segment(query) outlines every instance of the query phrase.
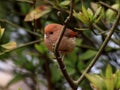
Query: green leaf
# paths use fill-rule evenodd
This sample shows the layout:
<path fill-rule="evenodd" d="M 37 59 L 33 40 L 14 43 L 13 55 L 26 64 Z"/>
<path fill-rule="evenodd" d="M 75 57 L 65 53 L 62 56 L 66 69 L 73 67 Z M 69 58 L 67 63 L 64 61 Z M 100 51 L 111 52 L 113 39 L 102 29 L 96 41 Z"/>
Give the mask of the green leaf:
<path fill-rule="evenodd" d="M 89 18 L 92 23 L 93 20 L 93 12 L 89 7 L 87 10 Z"/>
<path fill-rule="evenodd" d="M 103 14 L 103 10 L 102 10 L 99 16 L 97 16 L 99 17 L 95 19 L 95 23 L 96 23 L 102 18 Z"/>
<path fill-rule="evenodd" d="M 114 90 L 114 78 L 112 77 L 110 78 L 105 78 L 105 83 L 107 90 Z"/>
<path fill-rule="evenodd" d="M 99 76 L 100 75 L 92 74 L 87 74 L 85 75 L 88 80 L 92 83 L 95 89 L 96 90 L 107 90 L 105 88 L 105 84 L 104 79 Z"/>
<path fill-rule="evenodd" d="M 74 68 L 74 67 L 67 66 L 67 73 L 68 71 L 69 75 L 73 75 L 76 71 Z"/>
<path fill-rule="evenodd" d="M 48 51 L 44 44 L 42 43 L 38 44 L 35 44 L 35 47 L 40 53 L 44 53 Z"/>
<path fill-rule="evenodd" d="M 91 58 L 96 55 L 97 51 L 91 50 L 89 50 L 79 56 L 80 59 L 82 60 L 86 60 Z"/>
<path fill-rule="evenodd" d="M 89 24 L 83 13 L 81 12 L 78 13 L 74 11 L 73 13 L 73 17 L 74 16 L 79 20 L 86 24 Z"/>
<path fill-rule="evenodd" d="M 78 40 L 76 37 L 76 45 L 78 45 L 78 46 L 82 44 L 83 40 L 79 38 Z"/>
<path fill-rule="evenodd" d="M 74 49 L 74 51 L 70 53 L 66 54 L 69 55 L 63 59 L 66 59 L 64 60 L 66 64 L 68 64 L 72 66 L 74 66 L 74 63 L 75 65 L 77 58 L 77 54 L 76 56 L 77 49 Z"/>
<path fill-rule="evenodd" d="M 62 1 L 60 4 L 60 6 L 65 6 L 69 5 L 71 1 L 69 0 L 64 0 L 66 1 Z"/>
<path fill-rule="evenodd" d="M 93 16 L 93 11 L 89 8 L 88 7 L 87 11 L 90 16 Z"/>
<path fill-rule="evenodd" d="M 85 17 L 83 13 L 79 12 L 79 16 L 78 19 L 80 20 L 85 24 L 89 25 L 88 19 Z"/>
<path fill-rule="evenodd" d="M 107 21 L 108 22 L 113 22 L 115 19 L 117 14 L 115 14 L 117 13 L 110 9 L 107 9 L 106 13 L 105 13 Z M 120 4 L 115 4 L 111 6 L 113 8 L 117 10 L 120 8 Z"/>
<path fill-rule="evenodd" d="M 112 68 L 109 64 L 106 69 L 105 76 L 105 82 L 107 90 L 114 90 L 114 79 L 112 73 L 113 75 L 112 70 Z"/>
<path fill-rule="evenodd" d="M 50 68 L 51 70 L 52 78 L 52 82 L 55 83 L 61 79 L 60 69 L 57 68 L 56 64 L 52 64 Z"/>
<path fill-rule="evenodd" d="M 66 66 L 67 70 L 70 75 L 73 75 L 75 72 L 76 62 L 79 62 L 77 61 L 78 59 L 77 60 L 78 55 L 77 57 L 76 52 L 78 52 L 78 48 L 75 48 L 74 51 L 68 54 L 67 55 L 64 59 L 64 62 Z"/>
<path fill-rule="evenodd" d="M 85 69 L 86 67 L 86 66 L 82 60 L 79 60 L 77 64 L 77 67 L 79 71 L 81 71 Z"/>
<path fill-rule="evenodd" d="M 115 84 L 115 89 L 120 89 L 120 70 L 117 70 L 115 74 L 115 81 L 114 86 Z"/>
<path fill-rule="evenodd" d="M 84 15 L 84 17 L 85 17 L 88 22 L 89 20 L 89 15 L 87 11 L 87 10 L 83 4 L 82 7 L 82 11 Z"/>
<path fill-rule="evenodd" d="M 99 4 L 97 2 L 95 3 L 96 2 L 91 2 L 90 5 L 93 11 L 95 12 L 98 8 Z"/>
<path fill-rule="evenodd" d="M 16 48 L 17 46 L 16 47 L 16 42 L 12 41 L 12 42 L 7 43 L 0 46 L 2 47 L 9 50 L 12 49 Z"/>
<path fill-rule="evenodd" d="M 97 23 L 100 19 L 103 14 L 102 13 L 102 7 L 99 7 L 95 13 L 94 18 L 95 22 Z"/>
<path fill-rule="evenodd" d="M 51 8 L 47 6 L 43 5 L 44 6 L 39 6 L 37 7 L 33 10 L 27 14 L 24 20 L 25 21 L 32 21 L 37 19 L 43 16 L 51 11 Z"/>
<path fill-rule="evenodd" d="M 112 71 L 112 67 L 109 65 L 108 64 L 106 70 L 105 74 L 105 78 L 112 78 L 112 73 L 113 75 Z"/>
<path fill-rule="evenodd" d="M 5 30 L 3 27 L 2 29 L 0 25 L 0 39 L 3 35 Z"/>

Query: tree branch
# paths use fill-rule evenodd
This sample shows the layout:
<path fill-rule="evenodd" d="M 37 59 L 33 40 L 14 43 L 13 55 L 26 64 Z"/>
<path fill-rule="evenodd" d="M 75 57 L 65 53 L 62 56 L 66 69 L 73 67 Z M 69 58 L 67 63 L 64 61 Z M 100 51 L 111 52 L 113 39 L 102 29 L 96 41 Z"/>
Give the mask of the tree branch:
<path fill-rule="evenodd" d="M 55 44 L 54 52 L 56 53 L 58 49 L 60 43 L 62 39 L 64 33 L 67 27 L 67 25 L 71 18 L 73 13 L 73 6 L 74 0 L 71 0 L 71 4 L 70 13 L 68 17 L 66 19 L 64 23 L 64 27 L 63 27 L 59 36 Z"/>
<path fill-rule="evenodd" d="M 96 55 L 93 59 L 89 65 L 85 70 L 77 81 L 74 81 L 78 84 L 80 84 L 82 80 L 83 80 L 86 73 L 89 72 L 89 71 L 96 62 L 100 56 L 102 52 L 106 46 L 108 42 L 111 38 L 112 34 L 113 34 L 115 29 L 119 23 L 120 17 L 120 13 L 119 11 L 115 22 L 110 30 L 109 34 L 107 35 L 104 41 Z"/>
<path fill-rule="evenodd" d="M 64 27 L 62 29 L 59 37 L 58 38 L 58 39 L 55 44 L 54 53 L 58 63 L 63 74 L 65 78 L 73 90 L 77 90 L 77 86 L 70 77 L 68 73 L 67 72 L 65 65 L 62 59 L 60 53 L 59 55 L 58 48 L 59 46 L 63 36 L 66 29 L 67 25 L 69 22 L 72 16 L 73 12 L 73 8 L 74 0 L 71 0 L 70 13 L 68 17 L 66 19 L 64 23 Z"/>

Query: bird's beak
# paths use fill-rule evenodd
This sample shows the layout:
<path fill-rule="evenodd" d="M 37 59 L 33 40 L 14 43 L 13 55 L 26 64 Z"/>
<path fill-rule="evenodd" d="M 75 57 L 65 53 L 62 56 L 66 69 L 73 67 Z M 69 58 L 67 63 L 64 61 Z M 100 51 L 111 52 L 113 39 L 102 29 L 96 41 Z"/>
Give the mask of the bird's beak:
<path fill-rule="evenodd" d="M 44 37 L 47 38 L 50 36 L 47 34 L 45 34 Z"/>

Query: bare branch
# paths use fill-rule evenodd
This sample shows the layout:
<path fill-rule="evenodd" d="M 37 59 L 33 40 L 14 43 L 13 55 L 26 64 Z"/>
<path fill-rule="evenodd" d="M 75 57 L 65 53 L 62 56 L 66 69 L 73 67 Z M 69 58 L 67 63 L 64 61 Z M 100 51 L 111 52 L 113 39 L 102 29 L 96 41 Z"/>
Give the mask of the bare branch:
<path fill-rule="evenodd" d="M 63 74 L 65 78 L 68 82 L 73 90 L 77 90 L 77 86 L 74 82 L 70 77 L 68 73 L 67 72 L 65 65 L 62 59 L 60 53 L 59 55 L 58 48 L 59 46 L 63 36 L 66 29 L 67 25 L 69 22 L 72 16 L 73 12 L 73 8 L 74 0 L 71 0 L 70 13 L 69 15 L 66 19 L 64 23 L 64 27 L 62 29 L 59 37 L 58 38 L 58 39 L 55 44 L 54 53 L 56 57 L 58 63 Z"/>

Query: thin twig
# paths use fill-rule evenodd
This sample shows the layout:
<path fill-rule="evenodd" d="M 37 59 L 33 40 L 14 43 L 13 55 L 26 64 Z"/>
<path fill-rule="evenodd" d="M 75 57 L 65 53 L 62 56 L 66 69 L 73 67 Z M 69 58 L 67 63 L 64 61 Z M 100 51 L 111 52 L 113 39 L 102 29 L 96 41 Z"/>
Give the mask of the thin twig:
<path fill-rule="evenodd" d="M 13 49 L 7 50 L 1 53 L 0 52 L 0 56 L 5 54 L 6 53 L 11 52 L 17 49 L 27 46 L 40 42 L 42 40 L 38 39 L 40 40 L 37 40 L 30 42 L 27 43 L 19 46 Z"/>
<path fill-rule="evenodd" d="M 117 10 L 113 8 L 109 5 L 101 1 L 98 3 L 112 10 L 117 13 L 119 12 Z"/>
<path fill-rule="evenodd" d="M 103 30 L 95 24 L 92 25 L 101 33 L 102 32 L 103 32 Z M 112 41 L 118 45 L 120 45 L 120 42 L 112 38 L 111 37 L 111 41 Z M 101 34 L 105 37 L 108 35 L 105 33 L 103 33 Z"/>
<path fill-rule="evenodd" d="M 101 46 L 95 57 L 93 59 L 89 65 L 85 70 L 80 77 L 76 82 L 78 84 L 80 84 L 82 80 L 83 80 L 86 73 L 89 72 L 89 71 L 96 62 L 100 56 L 102 52 L 106 46 L 111 37 L 114 32 L 115 29 L 119 23 L 120 17 L 120 11 L 118 14 L 115 22 L 110 30 L 109 34 L 106 36 L 105 40 Z"/>
<path fill-rule="evenodd" d="M 80 45 L 76 45 L 76 47 L 80 48 L 84 48 L 93 50 L 97 50 L 97 49 L 89 45 L 82 44 Z"/>
<path fill-rule="evenodd" d="M 70 13 L 69 15 L 66 19 L 64 23 L 64 27 L 62 29 L 59 37 L 58 38 L 58 39 L 55 44 L 54 53 L 56 57 L 58 63 L 63 74 L 65 78 L 66 79 L 73 90 L 77 90 L 77 86 L 70 77 L 68 73 L 67 72 L 65 65 L 62 59 L 60 53 L 59 55 L 58 48 L 59 46 L 63 36 L 66 29 L 67 25 L 69 22 L 72 16 L 73 12 L 73 8 L 74 0 L 71 0 Z"/>
<path fill-rule="evenodd" d="M 9 24 L 15 27 L 20 28 L 33 35 L 40 37 L 40 35 L 36 33 L 22 27 L 6 19 L 0 19 L 1 22 L 4 22 Z"/>

